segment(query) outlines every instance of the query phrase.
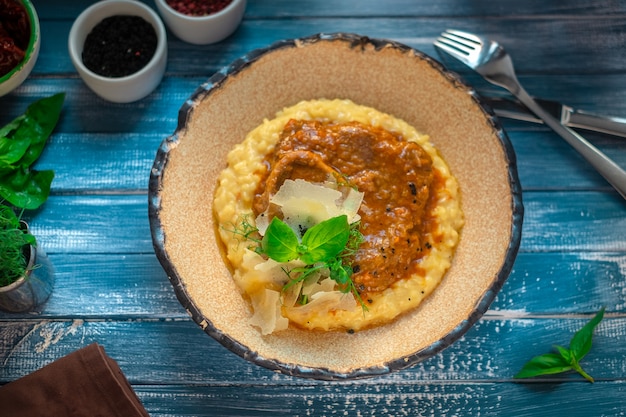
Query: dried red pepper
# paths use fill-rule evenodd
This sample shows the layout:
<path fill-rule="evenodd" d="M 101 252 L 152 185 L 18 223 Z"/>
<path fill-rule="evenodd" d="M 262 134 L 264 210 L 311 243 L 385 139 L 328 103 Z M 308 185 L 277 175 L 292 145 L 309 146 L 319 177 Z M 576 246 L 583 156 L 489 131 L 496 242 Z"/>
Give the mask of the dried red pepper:
<path fill-rule="evenodd" d="M 30 25 L 27 12 L 21 4 L 16 0 L 0 0 L 0 77 L 5 75 L 18 65 L 24 58 L 25 54 L 30 38 Z"/>
<path fill-rule="evenodd" d="M 233 0 L 166 0 L 167 4 L 172 8 L 180 13 L 192 16 L 204 16 L 216 13 L 227 7 Z"/>

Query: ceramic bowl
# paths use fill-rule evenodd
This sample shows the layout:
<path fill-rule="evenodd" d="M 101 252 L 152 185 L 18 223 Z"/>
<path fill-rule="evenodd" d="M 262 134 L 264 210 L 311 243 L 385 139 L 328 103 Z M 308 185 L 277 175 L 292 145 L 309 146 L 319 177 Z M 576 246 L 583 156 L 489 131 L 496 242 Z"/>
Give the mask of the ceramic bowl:
<path fill-rule="evenodd" d="M 224 39 L 233 33 L 237 28 L 241 21 L 245 11 L 246 5 L 246 0 L 234 0 L 225 8 L 213 14 L 202 16 L 192 16 L 185 14 L 179 12 L 167 4 L 166 0 L 155 0 L 158 10 L 169 29 L 179 38 L 186 42 L 194 44 L 210 44 L 218 42 Z"/>
<path fill-rule="evenodd" d="M 154 163 L 149 185 L 149 212 L 153 241 L 157 256 L 169 277 L 179 300 L 202 329 L 236 354 L 259 365 L 291 375 L 330 380 L 370 377 L 403 369 L 440 352 L 462 336 L 485 312 L 508 276 L 514 262 L 520 241 L 523 209 L 514 153 L 511 144 L 490 110 L 482 106 L 476 92 L 435 60 L 416 50 L 399 43 L 347 34 L 323 34 L 301 39 L 281 41 L 259 51 L 254 51 L 213 76 L 181 107 L 177 130 L 161 144 Z M 292 329 L 265 336 L 246 322 L 251 310 L 238 290 L 223 259 L 215 232 L 212 203 L 217 177 L 226 164 L 226 155 L 251 130 L 283 108 L 304 100 L 318 98 L 343 98 L 399 117 L 429 136 L 459 181 L 466 221 L 452 266 L 436 290 L 416 309 L 385 325 L 351 334 L 347 332 L 314 332 Z"/>
<path fill-rule="evenodd" d="M 80 76 L 88 87 L 98 95 L 108 101 L 122 103 L 137 101 L 151 93 L 161 82 L 167 63 L 167 37 L 165 28 L 159 16 L 154 10 L 142 3 L 131 0 L 105 0 L 96 3 L 84 10 L 74 22 L 70 31 L 68 43 L 69 53 L 73 64 Z M 157 47 L 152 59 L 140 70 L 130 75 L 122 77 L 106 77 L 93 72 L 84 65 L 82 57 L 84 43 L 88 35 L 94 27 L 104 19 L 116 15 L 131 15 L 141 17 L 152 25 L 157 35 Z"/>
<path fill-rule="evenodd" d="M 14 68 L 9 72 L 0 78 L 0 96 L 6 95 L 22 84 L 30 74 L 38 58 L 40 46 L 40 25 L 37 13 L 31 1 L 27 0 L 20 1 L 27 13 L 30 25 L 30 39 L 26 50 L 24 59 Z"/>

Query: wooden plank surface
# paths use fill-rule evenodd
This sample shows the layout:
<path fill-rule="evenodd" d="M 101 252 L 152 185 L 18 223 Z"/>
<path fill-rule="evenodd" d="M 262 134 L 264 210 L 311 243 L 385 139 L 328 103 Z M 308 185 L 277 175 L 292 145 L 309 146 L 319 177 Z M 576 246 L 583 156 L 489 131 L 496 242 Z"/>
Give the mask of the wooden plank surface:
<path fill-rule="evenodd" d="M 0 98 L 0 126 L 19 114 L 35 99 L 64 90 L 67 96 L 62 118 L 37 166 L 56 171 L 51 197 L 42 209 L 25 215 L 56 268 L 55 290 L 41 312 L 26 314 L 0 313 L 0 384 L 5 384 L 90 343 L 99 342 L 120 365 L 152 417 L 302 415 L 619 416 L 626 412 L 626 203 L 569 146 L 544 126 L 507 120 L 501 121 L 516 151 L 525 209 L 521 249 L 509 278 L 484 317 L 457 342 L 439 354 L 408 369 L 379 378 L 337 383 L 297 379 L 271 372 L 234 355 L 200 330 L 177 301 L 166 275 L 154 255 L 147 216 L 148 178 L 159 143 L 176 129 L 178 108 L 210 76 L 242 55 L 280 40 L 312 35 L 319 32 L 350 32 L 402 42 L 441 60 L 485 95 L 508 96 L 505 92 L 436 53 L 431 43 L 444 28 L 452 27 L 497 37 L 512 54 L 522 82 L 532 94 L 557 100 L 591 111 L 626 117 L 626 5 L 612 1 L 454 1 L 427 2 L 406 0 L 377 1 L 249 0 L 244 21 L 235 35 L 216 45 L 194 46 L 169 36 L 169 60 L 165 79 L 152 95 L 134 104 L 110 104 L 94 96 L 77 76 L 67 54 L 67 37 L 74 18 L 94 0 L 34 1 L 42 22 L 42 52 L 32 75 L 17 92 Z M 598 381 L 591 385 L 572 373 L 519 382 L 511 378 L 529 357 L 549 351 L 553 344 L 564 344 L 600 307 L 607 307 L 606 317 L 597 329 L 592 350 L 582 364 Z M 585 132 L 586 138 L 626 167 L 626 139 Z"/>
<path fill-rule="evenodd" d="M 278 19 L 266 19 L 244 20 L 239 28 L 227 42 L 199 47 L 181 41 L 170 34 L 167 73 L 200 74 L 210 74 L 252 50 L 265 47 L 279 40 L 310 36 L 317 33 L 333 33 L 337 32 L 354 33 L 369 37 L 395 40 L 437 57 L 432 41 L 445 29 L 450 27 L 497 37 L 512 55 L 518 71 L 522 74 L 538 72 L 534 62 L 542 62 L 541 73 L 552 74 L 598 73 L 598 63 L 586 58 L 601 51 L 613 49 L 616 53 L 604 55 L 601 70 L 613 72 L 624 71 L 626 64 L 620 46 L 618 34 L 626 29 L 626 22 L 623 14 L 608 16 L 579 16 L 574 19 L 552 19 L 546 16 L 532 17 L 509 17 L 485 19 L 479 16 L 460 19 L 447 17 L 407 16 L 375 18 L 345 17 Z M 52 22 L 42 28 L 42 36 L 47 38 L 51 48 L 41 51 L 41 57 L 35 68 L 35 75 L 44 76 L 50 72 L 55 73 L 74 72 L 67 53 L 66 40 L 73 20 L 64 19 Z M 602 30 L 615 34 L 614 38 L 588 36 Z M 535 42 L 537 31 L 550 40 L 539 45 Z M 503 20 L 507 26 L 504 34 L 501 27 Z"/>
<path fill-rule="evenodd" d="M 233 354 L 202 332 L 194 322 L 185 318 L 138 319 L 140 320 L 64 318 L 49 320 L 25 319 L 12 323 L 1 323 L 3 331 L 12 347 L 4 349 L 0 362 L 3 366 L 0 381 L 5 382 L 34 371 L 40 366 L 91 342 L 98 342 L 104 345 L 109 355 L 117 360 L 129 380 L 138 384 L 176 384 L 185 381 L 191 385 L 228 383 L 240 385 L 253 384 L 300 385 L 330 384 L 326 382 L 304 380 L 278 374 L 252 364 Z M 413 381 L 479 381 L 495 383 L 502 381 L 513 382 L 513 376 L 530 357 L 549 352 L 554 344 L 568 345 L 573 333 L 589 320 L 590 315 L 576 314 L 558 314 L 542 316 L 516 313 L 523 318 L 492 314 L 487 315 L 462 338 L 441 353 L 401 372 L 358 382 L 362 384 L 390 384 Z M 626 354 L 626 318 L 609 317 L 596 329 L 594 350 L 585 359 L 585 369 L 600 381 L 620 380 L 626 370 L 623 359 Z M 544 377 L 542 381 L 583 382 L 582 376 L 573 375 Z M 526 339 L 523 343 L 520 339 L 522 333 Z"/>

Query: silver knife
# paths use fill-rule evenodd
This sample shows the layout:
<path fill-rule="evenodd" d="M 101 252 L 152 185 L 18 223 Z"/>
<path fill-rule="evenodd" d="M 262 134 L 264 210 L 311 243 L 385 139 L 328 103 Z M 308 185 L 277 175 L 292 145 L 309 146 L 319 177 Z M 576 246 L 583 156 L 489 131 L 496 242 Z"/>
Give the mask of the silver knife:
<path fill-rule="evenodd" d="M 609 116 L 603 116 L 575 109 L 569 106 L 553 101 L 540 99 L 536 99 L 539 104 L 547 111 L 560 121 L 564 125 L 573 128 L 580 128 L 622 137 L 626 137 L 626 118 L 621 118 Z M 537 123 L 543 123 L 522 104 L 518 101 L 501 97 L 488 97 L 482 96 L 481 98 L 484 102 L 492 107 L 497 116 L 505 118 Z"/>

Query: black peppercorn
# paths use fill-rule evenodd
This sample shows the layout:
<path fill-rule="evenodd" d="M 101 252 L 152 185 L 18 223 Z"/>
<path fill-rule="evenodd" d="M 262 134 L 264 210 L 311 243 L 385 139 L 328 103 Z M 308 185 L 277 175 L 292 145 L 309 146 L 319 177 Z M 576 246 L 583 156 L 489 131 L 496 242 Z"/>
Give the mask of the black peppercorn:
<path fill-rule="evenodd" d="M 157 41 L 156 32 L 150 23 L 138 16 L 116 15 L 104 19 L 96 25 L 88 35 L 83 46 L 82 59 L 87 68 L 100 75 L 114 78 L 128 76 L 142 69 L 151 59 L 156 51 Z"/>

